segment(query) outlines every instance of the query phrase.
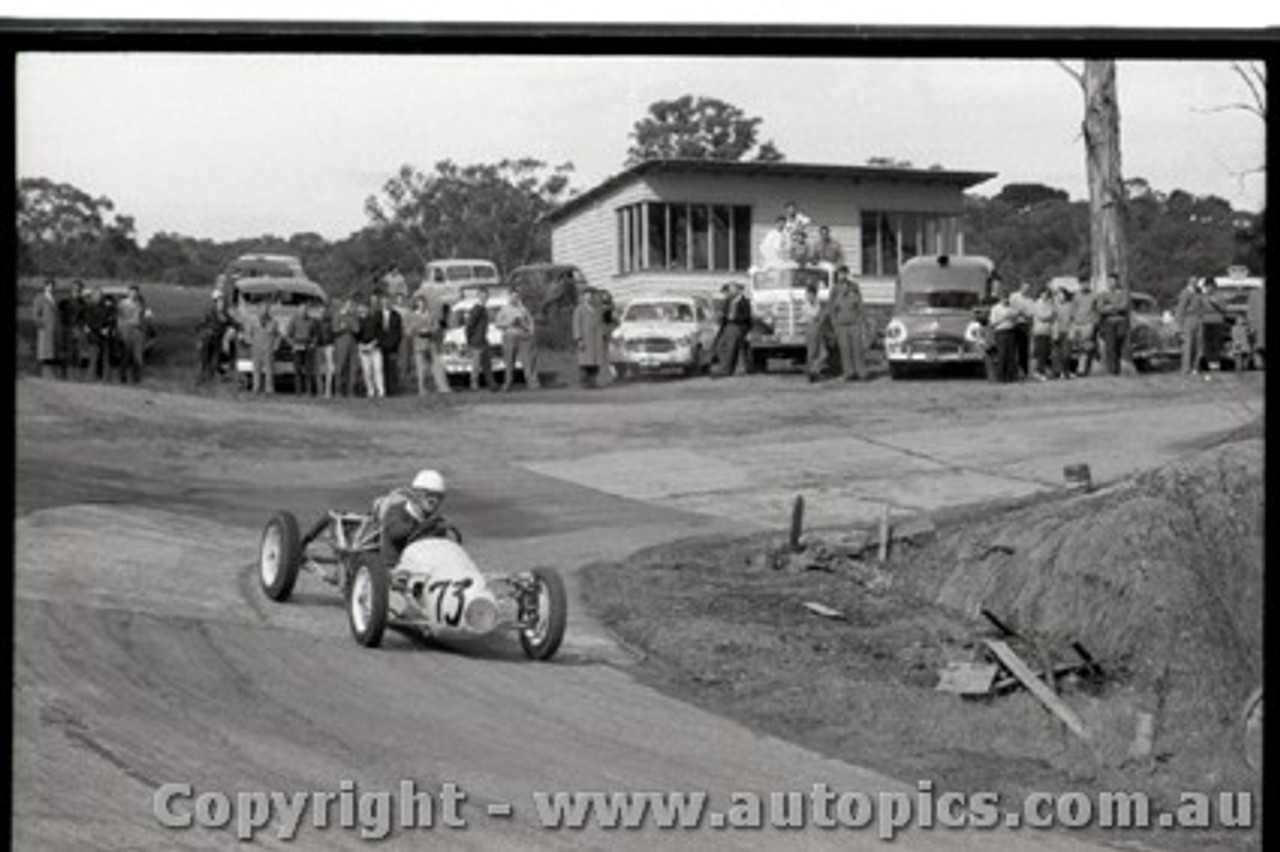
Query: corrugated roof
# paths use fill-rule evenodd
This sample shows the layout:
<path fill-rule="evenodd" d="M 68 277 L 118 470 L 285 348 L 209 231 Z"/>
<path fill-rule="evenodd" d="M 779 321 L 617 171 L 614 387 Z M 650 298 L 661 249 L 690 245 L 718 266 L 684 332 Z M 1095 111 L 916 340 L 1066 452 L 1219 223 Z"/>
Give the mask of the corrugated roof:
<path fill-rule="evenodd" d="M 945 183 L 966 189 L 984 182 L 996 176 L 994 172 L 955 171 L 951 170 L 779 162 L 679 159 L 644 161 L 609 178 L 600 184 L 570 199 L 561 207 L 545 218 L 554 224 L 630 182 L 647 175 L 659 173 L 707 173 L 744 176 L 804 177 L 902 181 L 917 183 Z"/>

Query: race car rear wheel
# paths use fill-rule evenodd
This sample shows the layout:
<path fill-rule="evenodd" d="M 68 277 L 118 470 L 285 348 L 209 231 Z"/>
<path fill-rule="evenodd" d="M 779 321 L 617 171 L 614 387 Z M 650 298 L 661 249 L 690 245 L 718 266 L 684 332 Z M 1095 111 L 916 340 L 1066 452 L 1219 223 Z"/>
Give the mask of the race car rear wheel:
<path fill-rule="evenodd" d="M 355 563 L 346 600 L 351 632 L 357 643 L 365 647 L 373 648 L 380 644 L 388 621 L 390 580 L 388 572 L 368 559 L 360 559 Z"/>
<path fill-rule="evenodd" d="M 259 579 L 264 592 L 271 600 L 283 602 L 289 598 L 296 582 L 301 563 L 302 551 L 296 518 L 291 512 L 281 511 L 273 515 L 264 530 L 260 544 L 259 563 Z"/>
<path fill-rule="evenodd" d="M 563 640 L 567 623 L 567 596 L 563 580 L 555 568 L 536 568 L 531 571 L 537 590 L 537 620 L 529 627 L 522 630 L 519 635 L 521 646 L 528 657 L 535 660 L 548 660 L 555 654 Z"/>

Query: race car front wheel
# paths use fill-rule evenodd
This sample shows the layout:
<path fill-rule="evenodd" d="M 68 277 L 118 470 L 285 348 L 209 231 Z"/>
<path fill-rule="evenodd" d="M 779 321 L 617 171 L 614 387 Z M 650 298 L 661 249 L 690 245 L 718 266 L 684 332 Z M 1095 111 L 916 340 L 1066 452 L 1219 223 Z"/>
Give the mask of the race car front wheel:
<path fill-rule="evenodd" d="M 364 558 L 355 563 L 346 600 L 351 631 L 357 643 L 364 647 L 373 648 L 380 645 L 388 620 L 390 579 L 387 571 Z"/>
<path fill-rule="evenodd" d="M 537 595 L 536 620 L 518 634 L 524 652 L 530 658 L 536 660 L 548 660 L 555 654 L 563 640 L 567 623 L 567 596 L 562 578 L 554 568 L 536 568 L 531 571 Z"/>
<path fill-rule="evenodd" d="M 259 565 L 259 578 L 264 592 L 271 600 L 283 602 L 289 598 L 296 582 L 301 562 L 302 551 L 296 518 L 290 512 L 281 511 L 273 515 L 264 530 L 260 544 Z"/>

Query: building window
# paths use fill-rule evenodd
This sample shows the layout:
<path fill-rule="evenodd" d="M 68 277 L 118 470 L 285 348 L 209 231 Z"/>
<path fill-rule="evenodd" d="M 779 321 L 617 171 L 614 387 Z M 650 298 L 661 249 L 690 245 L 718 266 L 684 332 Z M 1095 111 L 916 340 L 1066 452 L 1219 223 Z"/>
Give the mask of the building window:
<path fill-rule="evenodd" d="M 956 217 L 931 213 L 863 211 L 861 217 L 862 275 L 888 277 L 896 275 L 902 262 L 912 257 L 928 254 L 962 254 L 962 238 Z"/>
<path fill-rule="evenodd" d="M 646 202 L 617 209 L 618 262 L 620 274 L 649 269 L 696 271 L 744 271 L 750 267 L 752 258 L 751 233 L 751 208 L 747 206 Z"/>

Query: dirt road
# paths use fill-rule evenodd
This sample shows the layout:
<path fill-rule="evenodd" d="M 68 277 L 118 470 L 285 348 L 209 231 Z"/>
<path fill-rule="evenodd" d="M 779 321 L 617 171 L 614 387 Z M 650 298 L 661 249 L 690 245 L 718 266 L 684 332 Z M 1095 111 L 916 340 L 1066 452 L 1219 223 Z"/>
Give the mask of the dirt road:
<path fill-rule="evenodd" d="M 904 513 L 1058 487 L 1063 462 L 1086 461 L 1102 483 L 1156 465 L 1262 414 L 1260 375 L 1198 383 L 1170 375 L 1002 388 L 975 382 L 941 381 L 810 388 L 784 375 L 497 397 L 321 404 L 192 396 L 24 380 L 18 385 L 13 838 L 17 849 L 219 848 L 237 845 L 234 830 L 167 830 L 152 813 L 155 790 L 176 782 L 206 791 L 395 791 L 405 779 L 430 792 L 452 782 L 468 795 L 461 811 L 469 826 L 397 831 L 390 848 L 772 848 L 801 841 L 793 831 L 543 829 L 531 798 L 535 791 L 706 791 L 723 810 L 731 791 L 808 791 L 821 782 L 836 791 L 916 791 L 915 779 L 894 780 L 770 739 L 649 690 L 627 675 L 627 657 L 578 606 L 557 664 L 528 664 L 511 641 L 447 650 L 394 634 L 377 653 L 355 648 L 336 595 L 305 577 L 289 606 L 268 604 L 251 568 L 261 524 L 272 509 L 288 506 L 305 519 L 329 506 L 357 507 L 425 462 L 441 466 L 453 483 L 448 509 L 480 563 L 504 568 L 556 563 L 572 577 L 575 567 L 681 537 L 781 525 L 792 494 L 805 493 L 820 523 L 861 518 L 885 503 Z M 911 832 L 897 840 L 901 849 L 1089 848 L 1062 833 Z M 805 848 L 872 848 L 875 831 L 810 829 Z M 309 815 L 302 828 L 303 848 L 363 847 L 359 831 L 314 828 Z M 274 822 L 257 837 L 268 848 L 279 846 Z M 490 816 L 488 806 L 506 803 L 514 813 Z"/>

